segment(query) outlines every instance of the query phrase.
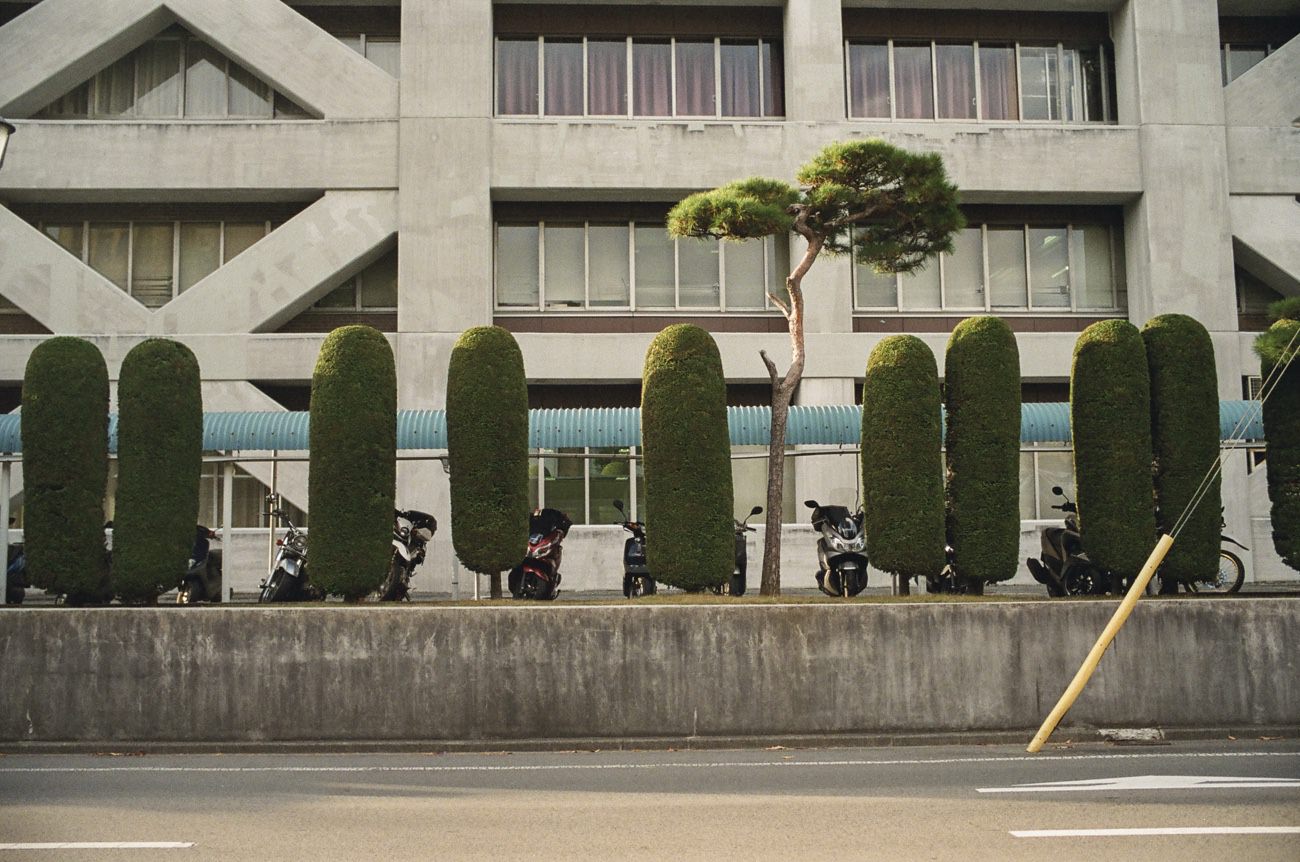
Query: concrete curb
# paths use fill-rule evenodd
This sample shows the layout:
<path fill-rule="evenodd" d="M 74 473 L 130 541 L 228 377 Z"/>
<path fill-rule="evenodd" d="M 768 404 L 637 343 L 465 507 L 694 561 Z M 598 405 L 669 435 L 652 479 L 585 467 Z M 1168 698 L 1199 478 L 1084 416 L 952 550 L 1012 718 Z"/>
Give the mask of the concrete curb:
<path fill-rule="evenodd" d="M 960 732 L 800 735 L 595 738 L 546 738 L 511 740 L 359 740 L 180 742 L 133 741 L 0 743 L 0 755 L 287 754 L 487 753 L 516 752 L 731 750 L 780 748 L 801 749 L 995 745 L 1028 744 L 1037 727 L 1017 730 Z M 1159 739 L 1116 740 L 1114 730 L 1083 726 L 1058 727 L 1047 747 L 1056 750 L 1073 744 L 1106 743 L 1119 747 L 1162 746 L 1177 741 L 1219 740 L 1300 739 L 1300 726 L 1210 727 L 1154 728 Z"/>

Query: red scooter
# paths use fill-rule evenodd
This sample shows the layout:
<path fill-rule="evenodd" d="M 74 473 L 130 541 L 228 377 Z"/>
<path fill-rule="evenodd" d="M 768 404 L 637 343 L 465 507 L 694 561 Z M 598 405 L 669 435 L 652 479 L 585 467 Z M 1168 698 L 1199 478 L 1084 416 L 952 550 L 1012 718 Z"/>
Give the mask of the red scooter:
<path fill-rule="evenodd" d="M 562 511 L 550 508 L 535 510 L 530 517 L 529 539 L 527 553 L 522 562 L 511 570 L 508 576 L 508 586 L 513 598 L 543 600 L 554 600 L 558 594 L 561 577 L 559 570 L 562 557 L 562 542 L 573 523 Z"/>

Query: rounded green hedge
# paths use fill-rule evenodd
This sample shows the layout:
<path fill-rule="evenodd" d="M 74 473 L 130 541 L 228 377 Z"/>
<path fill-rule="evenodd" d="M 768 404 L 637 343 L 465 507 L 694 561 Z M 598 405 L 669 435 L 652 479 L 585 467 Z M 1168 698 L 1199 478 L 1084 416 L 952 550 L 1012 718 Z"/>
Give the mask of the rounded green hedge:
<path fill-rule="evenodd" d="M 947 509 L 947 536 L 954 553 L 954 571 L 960 578 L 979 584 L 1002 581 L 1013 577 L 1019 565 L 1020 515 L 1019 511 L 1020 373 L 1018 349 L 1014 334 L 1005 322 L 995 317 L 983 316 L 966 319 L 953 330 L 947 346 L 945 365 Z"/>
<path fill-rule="evenodd" d="M 731 576 L 736 553 L 732 519 L 733 495 L 725 379 L 718 347 L 708 332 L 696 326 L 680 324 L 667 327 L 651 342 L 644 364 L 641 419 L 646 483 L 647 561 L 654 579 L 691 592 L 718 586 Z"/>
<path fill-rule="evenodd" d="M 134 347 L 123 360 L 118 387 L 118 479 L 114 519 L 113 588 L 124 604 L 154 603 L 160 593 L 176 586 L 187 569 L 198 514 L 202 451 L 203 419 L 199 365 L 193 353 L 181 343 L 164 339 L 149 339 Z"/>
<path fill-rule="evenodd" d="M 1220 433 L 1216 368 L 1212 339 L 1203 325 L 1187 315 L 1167 314 L 1150 319 L 1141 331 L 1147 356 L 1151 393 L 1151 430 L 1154 461 L 1154 485 L 1157 523 L 1161 533 L 1169 533 L 1193 498 L 1204 477 L 1219 457 Z M 1163 580 L 1190 582 L 1212 578 L 1217 571 L 1221 531 L 1221 508 L 1220 479 L 1216 475 L 1160 567 Z"/>
<path fill-rule="evenodd" d="M 1266 440 L 1266 463 L 1268 490 L 1271 503 L 1271 522 L 1274 546 L 1284 563 L 1294 569 L 1300 570 L 1300 360 L 1293 360 L 1272 386 L 1271 393 L 1262 406 Z M 1300 344 L 1300 320 L 1282 318 L 1256 340 L 1256 349 L 1261 358 L 1261 373 L 1266 379 L 1295 352 Z"/>
<path fill-rule="evenodd" d="M 1124 320 L 1107 320 L 1088 326 L 1077 341 L 1074 350 L 1070 395 L 1076 490 L 1083 546 L 1093 562 L 1119 576 L 1130 579 L 1138 574 L 1155 544 L 1155 521 L 1152 477 L 1151 406 L 1148 364 L 1142 336 L 1135 326 Z"/>
<path fill-rule="evenodd" d="M 381 586 L 391 555 L 396 476 L 396 375 L 392 350 L 383 334 L 369 326 L 355 325 L 334 329 L 323 342 L 313 374 L 311 397 L 309 496 L 310 536 L 308 562 L 310 581 L 327 593 L 355 602 Z"/>
<path fill-rule="evenodd" d="M 935 357 L 929 348 L 916 336 L 900 335 L 884 338 L 869 355 L 863 389 L 862 422 L 862 477 L 868 561 L 876 568 L 905 577 L 928 577 L 940 575 L 945 564 L 945 517 L 941 451 L 942 437 L 940 394 Z"/>
<path fill-rule="evenodd" d="M 494 576 L 493 595 L 500 594 L 499 575 L 519 562 L 527 546 L 530 509 L 528 487 L 528 391 L 522 354 L 512 334 L 501 327 L 486 326 L 467 329 L 455 343 L 448 368 L 446 409 L 453 545 L 458 558 L 469 570 Z"/>
<path fill-rule="evenodd" d="M 108 472 L 108 433 L 109 381 L 105 360 L 93 343 L 75 337 L 54 337 L 35 347 L 24 370 L 20 419 L 23 444 L 24 540 L 28 574 L 31 584 L 66 595 L 72 604 L 105 602 L 111 597 L 104 547 L 104 504 Z"/>

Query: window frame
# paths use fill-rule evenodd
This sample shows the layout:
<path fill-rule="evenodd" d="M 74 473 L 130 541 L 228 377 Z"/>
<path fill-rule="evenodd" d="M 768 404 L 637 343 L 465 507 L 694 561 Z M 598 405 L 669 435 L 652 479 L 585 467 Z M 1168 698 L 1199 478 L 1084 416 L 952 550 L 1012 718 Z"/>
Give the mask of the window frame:
<path fill-rule="evenodd" d="M 949 316 L 955 313 L 981 312 L 1003 316 L 1038 315 L 1056 316 L 1067 315 L 1115 315 L 1126 313 L 1127 309 L 1119 307 L 1119 297 L 1127 292 L 1120 283 L 1118 225 L 1063 219 L 1058 221 L 1032 221 L 1007 225 L 986 221 L 977 223 L 980 235 L 983 307 L 949 307 L 947 303 L 947 255 L 938 255 L 936 261 L 939 271 L 941 304 L 939 308 L 903 308 L 901 301 L 901 275 L 893 274 L 895 302 L 893 306 L 863 306 L 858 303 L 859 265 L 850 254 L 852 304 L 854 315 L 867 316 L 886 314 L 909 316 Z M 1067 254 L 1069 306 L 1038 306 L 1034 304 L 1029 233 L 1032 228 L 1056 228 L 1063 224 L 1065 228 L 1065 241 Z M 1026 289 L 1025 307 L 993 306 L 991 302 L 988 233 L 991 226 L 1013 226 L 1021 229 Z M 1075 283 L 1079 270 L 1075 257 L 1075 231 L 1086 227 L 1105 227 L 1108 236 L 1111 306 L 1104 308 L 1078 308 L 1080 287 Z"/>
<path fill-rule="evenodd" d="M 76 256 L 81 262 L 150 310 L 166 306 L 146 306 L 134 293 L 134 261 L 137 224 L 168 224 L 172 227 L 171 296 L 168 302 L 181 295 L 181 226 L 188 224 L 219 224 L 218 266 L 187 289 L 191 289 L 227 264 L 226 251 L 226 224 L 253 224 L 259 220 L 244 218 L 207 218 L 179 219 L 133 217 L 121 219 L 41 219 L 36 222 L 36 228 L 49 240 L 71 255 L 72 251 L 45 232 L 47 227 L 79 225 L 81 230 L 81 251 Z M 118 285 L 89 263 L 89 249 L 91 225 L 126 224 L 127 231 L 126 286 Z M 275 227 L 271 219 L 260 220 L 265 229 L 259 241 L 269 235 Z"/>
<path fill-rule="evenodd" d="M 980 46 L 983 40 L 973 39 L 969 41 L 951 38 L 844 38 L 845 117 L 851 121 L 892 121 L 931 123 L 1012 123 L 1084 125 L 1117 125 L 1116 113 L 1111 96 L 1113 70 L 1105 42 L 1077 43 L 1064 41 L 1009 39 L 988 40 L 990 45 L 1013 48 L 1017 119 L 987 119 L 985 115 Z M 1024 115 L 1024 89 L 1021 71 L 1022 47 L 1056 49 L 1057 72 L 1054 85 L 1057 113 L 1062 115 L 1067 98 L 1062 71 L 1067 52 L 1074 52 L 1078 94 L 1084 90 L 1080 51 L 1096 48 L 1099 56 L 1102 118 L 1064 119 L 1060 116 L 1044 119 L 1026 119 Z M 970 45 L 973 52 L 975 118 L 940 117 L 938 49 L 942 45 Z M 885 94 L 889 109 L 889 117 L 858 116 L 853 113 L 854 93 L 852 89 L 851 48 L 855 46 L 884 46 L 887 52 L 889 73 L 889 92 Z M 932 117 L 899 117 L 895 55 L 896 42 L 908 45 L 930 45 Z M 1081 98 L 1079 114 L 1086 113 L 1086 98 Z"/>
<path fill-rule="evenodd" d="M 504 114 L 500 108 L 501 84 L 500 48 L 501 41 L 520 42 L 528 41 L 528 36 L 506 37 L 493 34 L 493 117 L 497 119 L 524 120 L 604 119 L 611 120 L 628 119 L 743 122 L 785 120 L 784 105 L 782 114 L 767 114 L 768 86 L 763 63 L 764 47 L 782 42 L 781 38 L 733 36 L 693 37 L 631 35 L 623 37 L 626 47 L 624 72 L 626 112 L 622 114 L 590 113 L 589 42 L 617 43 L 619 36 L 590 37 L 586 35 L 558 33 L 536 35 L 537 55 L 538 113 Z M 566 41 L 580 40 L 582 48 L 582 114 L 546 114 L 545 72 L 545 48 L 547 38 Z M 730 115 L 722 113 L 721 45 L 724 40 L 730 43 L 754 43 L 758 52 L 758 115 Z M 714 114 L 679 114 L 677 107 L 677 45 L 679 40 L 692 43 L 711 42 L 713 58 Z M 669 47 L 669 113 L 665 115 L 639 114 L 635 113 L 633 61 L 635 40 L 661 44 L 666 41 Z M 785 54 L 781 52 L 783 70 Z M 777 56 L 769 50 L 768 57 Z"/>
<path fill-rule="evenodd" d="M 637 304 L 636 264 L 636 231 L 638 227 L 661 226 L 657 221 L 630 219 L 626 222 L 628 230 L 628 302 L 623 305 L 593 305 L 591 295 L 590 228 L 623 225 L 616 219 L 597 219 L 558 218 L 552 223 L 571 226 L 581 221 L 583 227 L 584 265 L 583 303 L 576 307 L 548 307 L 546 294 L 545 243 L 547 219 L 539 219 L 535 221 L 515 219 L 493 220 L 493 314 L 503 316 L 510 315 L 565 314 L 602 315 L 635 313 L 692 314 L 706 315 L 737 314 L 764 315 L 780 311 L 771 298 L 771 287 L 783 284 L 788 273 L 777 272 L 779 261 L 775 244 L 783 237 L 771 236 L 758 239 L 763 245 L 764 306 L 728 306 L 726 287 L 726 249 L 732 243 L 718 239 L 718 302 L 716 306 L 683 305 L 681 299 L 681 263 L 680 244 L 689 238 L 673 238 L 674 305 L 641 307 Z M 497 290 L 500 273 L 501 257 L 498 253 L 501 227 L 531 227 L 536 224 L 538 243 L 537 302 L 536 306 L 502 305 Z"/>

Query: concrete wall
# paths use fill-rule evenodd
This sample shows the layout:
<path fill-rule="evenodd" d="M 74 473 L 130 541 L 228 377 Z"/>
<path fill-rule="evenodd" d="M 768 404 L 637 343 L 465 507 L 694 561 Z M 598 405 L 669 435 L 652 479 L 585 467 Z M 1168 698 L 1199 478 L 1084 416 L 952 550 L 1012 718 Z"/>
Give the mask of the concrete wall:
<path fill-rule="evenodd" d="M 1026 729 L 1039 725 L 1114 608 L 1114 602 L 1054 603 L 540 608 L 377 608 L 19 610 L 0 613 L 0 742 L 79 741 L 452 740 L 825 734 Z M 1101 726 L 1236 727 L 1300 725 L 1300 688 L 1287 684 L 1300 670 L 1300 601 L 1270 599 L 1144 601 L 1125 628 L 1066 722 Z"/>

